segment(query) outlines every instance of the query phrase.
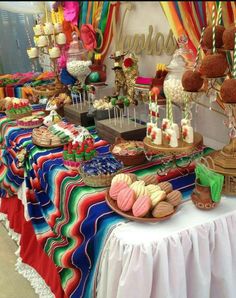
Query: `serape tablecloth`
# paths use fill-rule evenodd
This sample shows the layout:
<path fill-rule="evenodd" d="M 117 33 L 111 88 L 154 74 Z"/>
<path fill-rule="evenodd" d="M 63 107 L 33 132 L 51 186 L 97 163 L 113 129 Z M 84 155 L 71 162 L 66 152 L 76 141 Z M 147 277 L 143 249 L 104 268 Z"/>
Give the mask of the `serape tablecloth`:
<path fill-rule="evenodd" d="M 92 188 L 84 185 L 79 175 L 75 172 L 69 171 L 63 166 L 62 157 L 62 148 L 48 149 L 40 148 L 32 144 L 31 135 L 32 130 L 18 128 L 15 121 L 10 121 L 3 115 L 0 120 L 0 128 L 2 140 L 2 161 L 0 169 L 1 195 L 2 200 L 9 199 L 15 195 L 24 182 L 26 189 L 27 213 L 38 243 L 45 253 L 53 262 L 59 274 L 64 292 L 56 295 L 75 298 L 82 297 L 92 298 L 95 274 L 101 252 L 108 236 L 114 228 L 125 220 L 110 209 L 105 201 L 105 188 Z M 193 167 L 189 167 L 191 173 L 182 177 L 177 170 L 173 170 L 168 176 L 163 177 L 163 181 L 174 176 L 173 187 L 188 192 L 193 186 L 195 177 L 193 171 Z M 144 165 L 125 169 L 136 173 L 139 177 L 156 172 L 161 165 L 161 159 L 157 159 Z M 109 154 L 109 144 L 99 138 L 94 129 L 89 129 L 95 140 L 95 146 L 100 154 Z M 28 154 L 23 168 L 17 168 L 16 152 L 22 147 L 27 148 Z M 179 155 L 179 165 L 183 164 L 186 160 Z M 208 153 L 210 149 L 205 148 L 204 153 Z M 195 154 L 199 156 L 200 151 Z"/>

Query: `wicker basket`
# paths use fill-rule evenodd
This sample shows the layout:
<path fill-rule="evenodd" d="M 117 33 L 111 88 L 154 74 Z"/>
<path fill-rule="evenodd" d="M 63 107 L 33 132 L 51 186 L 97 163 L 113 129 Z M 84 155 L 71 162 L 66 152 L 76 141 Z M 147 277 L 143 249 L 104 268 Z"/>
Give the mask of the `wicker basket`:
<path fill-rule="evenodd" d="M 50 88 L 48 89 L 47 87 L 43 88 L 44 87 L 39 87 L 38 89 L 34 88 L 32 88 L 33 95 L 36 96 L 40 96 L 49 98 L 50 97 L 55 96 L 61 93 L 65 92 L 65 87 L 50 89 Z"/>
<path fill-rule="evenodd" d="M 120 161 L 123 162 L 124 166 L 134 166 L 142 164 L 146 161 L 146 156 L 144 151 L 141 151 L 139 152 L 135 155 L 122 155 L 116 154 L 112 152 L 114 147 L 119 144 L 122 143 L 128 142 L 128 141 L 121 138 L 116 138 L 115 144 L 110 146 L 110 151 L 115 158 Z"/>
<path fill-rule="evenodd" d="M 121 172 L 119 171 L 118 171 L 112 174 L 95 176 L 95 175 L 93 176 L 85 174 L 81 166 L 80 165 L 79 172 L 83 181 L 87 186 L 96 187 L 109 187 L 111 184 L 111 182 L 115 175 L 116 175 Z"/>

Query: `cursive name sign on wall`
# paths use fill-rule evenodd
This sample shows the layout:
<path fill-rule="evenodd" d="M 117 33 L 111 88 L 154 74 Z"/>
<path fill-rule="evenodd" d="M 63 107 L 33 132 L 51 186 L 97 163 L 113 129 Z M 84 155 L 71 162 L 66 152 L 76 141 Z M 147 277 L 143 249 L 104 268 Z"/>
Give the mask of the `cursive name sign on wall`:
<path fill-rule="evenodd" d="M 114 25 L 116 26 L 116 24 L 113 25 L 113 30 L 115 41 L 116 50 L 122 51 L 126 52 L 126 51 L 135 53 L 136 54 L 157 55 L 159 56 L 165 53 L 167 55 L 171 56 L 174 52 L 177 47 L 177 44 L 173 34 L 172 30 L 170 30 L 168 35 L 165 39 L 164 33 L 158 32 L 154 34 L 152 25 L 149 26 L 148 35 L 142 34 L 126 35 L 124 32 L 124 25 L 127 12 L 133 10 L 134 5 L 127 4 L 124 13 L 121 20 L 121 24 L 118 30 Z"/>

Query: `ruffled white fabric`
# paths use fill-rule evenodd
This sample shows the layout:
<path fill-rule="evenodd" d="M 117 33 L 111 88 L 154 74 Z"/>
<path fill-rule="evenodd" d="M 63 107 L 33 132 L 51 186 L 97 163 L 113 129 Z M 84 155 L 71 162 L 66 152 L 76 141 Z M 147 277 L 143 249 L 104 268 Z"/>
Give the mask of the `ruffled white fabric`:
<path fill-rule="evenodd" d="M 192 202 L 187 202 L 181 206 L 181 210 L 168 221 L 154 224 L 142 224 L 131 222 L 116 228 L 109 238 L 104 249 L 97 278 L 97 298 L 155 298 L 159 297 L 172 298 L 236 298 L 236 198 L 224 198 L 220 204 L 215 210 L 207 211 L 201 211 L 195 208 Z"/>
<path fill-rule="evenodd" d="M 18 272 L 20 274 L 29 281 L 36 294 L 38 294 L 40 298 L 54 298 L 55 296 L 51 291 L 39 274 L 38 275 L 37 271 L 28 265 L 22 262 L 22 258 L 18 257 L 16 265 L 15 264 L 16 269 Z"/>
<path fill-rule="evenodd" d="M 2 213 L 0 213 L 0 221 L 2 221 L 6 228 L 8 232 L 8 235 L 18 244 L 18 248 L 14 254 L 18 257 L 16 262 L 15 267 L 19 274 L 20 274 L 26 278 L 30 283 L 35 292 L 35 293 L 39 295 L 39 298 L 54 298 L 55 296 L 42 278 L 37 272 L 35 269 L 28 265 L 22 262 L 22 260 L 19 255 L 20 255 L 20 245 L 19 247 L 20 239 L 20 234 L 14 232 L 9 226 L 9 222 L 6 215 Z"/>

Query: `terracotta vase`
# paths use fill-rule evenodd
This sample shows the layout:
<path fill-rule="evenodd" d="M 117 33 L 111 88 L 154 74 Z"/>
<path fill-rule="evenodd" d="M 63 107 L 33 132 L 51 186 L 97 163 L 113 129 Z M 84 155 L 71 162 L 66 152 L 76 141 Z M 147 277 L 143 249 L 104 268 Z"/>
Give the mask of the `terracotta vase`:
<path fill-rule="evenodd" d="M 214 202 L 211 197 L 211 191 L 209 186 L 204 186 L 200 184 L 198 180 L 196 180 L 195 183 L 195 187 L 191 196 L 191 198 L 196 207 L 203 210 L 210 210 L 216 207 L 219 203 L 220 202 Z"/>

